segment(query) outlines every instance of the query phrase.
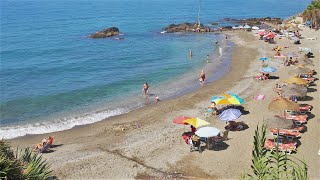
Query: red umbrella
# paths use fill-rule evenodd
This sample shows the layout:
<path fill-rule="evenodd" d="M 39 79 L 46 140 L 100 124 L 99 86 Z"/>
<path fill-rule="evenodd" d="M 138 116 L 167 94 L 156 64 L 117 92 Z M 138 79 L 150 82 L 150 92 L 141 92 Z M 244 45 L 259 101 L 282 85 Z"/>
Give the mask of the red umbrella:
<path fill-rule="evenodd" d="M 184 122 L 185 120 L 190 119 L 191 119 L 191 117 L 183 116 L 181 116 L 173 120 L 173 123 L 176 124 L 188 124 Z"/>
<path fill-rule="evenodd" d="M 265 36 L 268 38 L 274 38 L 276 36 L 274 34 L 270 32 L 271 33 L 269 33 Z"/>

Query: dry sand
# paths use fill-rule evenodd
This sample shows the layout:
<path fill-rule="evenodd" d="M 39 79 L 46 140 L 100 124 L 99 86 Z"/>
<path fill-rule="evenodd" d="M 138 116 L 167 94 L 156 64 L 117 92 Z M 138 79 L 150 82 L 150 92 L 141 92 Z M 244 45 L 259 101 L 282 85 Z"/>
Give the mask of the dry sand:
<path fill-rule="evenodd" d="M 156 177 L 161 179 L 166 178 L 183 177 L 213 179 L 218 177 L 224 179 L 238 179 L 242 173 L 250 168 L 251 160 L 251 151 L 253 144 L 253 137 L 256 126 L 266 118 L 278 114 L 268 110 L 268 105 L 276 94 L 272 89 L 275 84 L 289 77 L 288 72 L 292 67 L 285 67 L 281 64 L 281 60 L 269 62 L 280 71 L 271 75 L 280 77 L 279 79 L 264 81 L 256 81 L 253 77 L 258 74 L 262 63 L 258 59 L 265 56 L 273 57 L 274 52 L 270 50 L 276 46 L 258 40 L 258 36 L 250 32 L 238 31 L 230 34 L 230 39 L 236 43 L 232 58 L 232 63 L 230 72 L 222 78 L 193 93 L 174 99 L 157 103 L 128 113 L 107 119 L 97 123 L 50 134 L 55 136 L 54 144 L 59 145 L 53 148 L 54 152 L 45 154 L 44 157 L 51 163 L 55 175 L 60 179 L 127 179 Z M 237 93 L 246 100 L 244 107 L 250 113 L 239 118 L 249 124 L 249 129 L 229 133 L 229 139 L 222 148 L 213 150 L 206 150 L 201 154 L 196 152 L 190 153 L 189 148 L 182 140 L 181 135 L 185 130 L 189 130 L 188 126 L 171 124 L 173 119 L 182 115 L 202 118 L 208 121 L 218 128 L 224 129 L 225 124 L 218 120 L 216 116 L 205 117 L 206 107 L 210 105 L 208 100 L 213 96 L 225 92 L 232 92 Z M 311 117 L 307 125 L 308 131 L 302 134 L 300 147 L 294 156 L 304 159 L 309 166 L 309 175 L 311 179 L 320 179 L 319 168 L 320 157 L 317 153 L 320 148 L 319 141 L 320 136 L 319 127 L 319 106 L 320 100 L 319 91 L 307 93 L 313 100 L 305 102 L 314 106 Z M 319 40 L 313 40 L 301 39 L 301 45 L 295 45 L 287 39 L 281 39 L 276 42 L 281 46 L 285 45 L 290 46 L 281 53 L 292 51 L 297 52 L 299 47 L 311 47 L 315 55 L 314 61 L 316 66 L 312 67 L 319 72 L 320 45 Z M 30 147 L 48 135 L 31 135 L 11 140 L 13 146 Z M 319 31 L 305 29 L 301 32 L 304 37 L 320 37 Z M 266 95 L 266 99 L 262 101 L 253 100 L 255 96 L 260 94 Z M 312 89 L 317 89 L 320 81 L 316 81 Z M 139 129 L 135 126 L 135 122 L 139 122 L 143 126 Z M 121 128 L 126 128 L 122 132 Z"/>

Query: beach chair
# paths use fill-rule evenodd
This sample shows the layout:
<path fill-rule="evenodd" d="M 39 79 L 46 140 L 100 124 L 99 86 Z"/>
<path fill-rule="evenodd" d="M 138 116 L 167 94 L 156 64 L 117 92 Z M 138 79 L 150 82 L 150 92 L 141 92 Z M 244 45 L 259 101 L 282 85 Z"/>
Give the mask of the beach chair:
<path fill-rule="evenodd" d="M 287 129 L 281 129 L 273 128 L 269 130 L 272 132 L 270 133 L 274 136 L 277 136 L 278 134 L 278 130 L 279 132 L 279 136 L 281 136 L 285 137 L 289 139 L 292 139 L 300 137 L 300 133 L 296 131 L 292 131 Z"/>
<path fill-rule="evenodd" d="M 280 117 L 285 119 L 292 120 L 299 125 L 307 123 L 307 120 L 308 116 L 304 114 L 300 114 L 298 115 L 278 115 L 275 117 Z"/>
<path fill-rule="evenodd" d="M 311 111 L 313 107 L 313 106 L 306 104 L 299 104 L 299 109 L 301 114 L 306 114 L 306 113 Z"/>
<path fill-rule="evenodd" d="M 281 152 L 286 152 L 290 154 L 295 151 L 296 151 L 296 142 L 292 140 L 289 140 L 279 139 L 280 143 L 278 145 L 278 150 Z M 272 139 L 266 139 L 264 147 L 267 150 L 274 152 L 276 149 L 277 142 L 274 142 L 278 140 Z"/>

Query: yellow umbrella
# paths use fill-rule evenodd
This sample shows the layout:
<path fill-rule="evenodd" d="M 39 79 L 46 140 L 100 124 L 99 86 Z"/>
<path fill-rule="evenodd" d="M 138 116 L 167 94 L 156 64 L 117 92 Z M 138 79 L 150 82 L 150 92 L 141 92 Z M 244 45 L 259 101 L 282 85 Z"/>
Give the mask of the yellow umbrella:
<path fill-rule="evenodd" d="M 196 128 L 200 127 L 201 126 L 209 125 L 210 123 L 204 120 L 197 118 L 193 118 L 185 120 L 184 121 L 184 122 L 189 124 L 195 127 Z"/>
<path fill-rule="evenodd" d="M 214 99 L 213 102 L 214 102 L 218 105 L 241 105 L 241 102 L 235 97 L 230 96 L 230 98 Z"/>
<path fill-rule="evenodd" d="M 305 80 L 298 77 L 294 77 L 292 78 L 291 78 L 287 80 L 283 81 L 286 83 L 291 84 L 306 85 L 308 84 L 308 81 Z"/>

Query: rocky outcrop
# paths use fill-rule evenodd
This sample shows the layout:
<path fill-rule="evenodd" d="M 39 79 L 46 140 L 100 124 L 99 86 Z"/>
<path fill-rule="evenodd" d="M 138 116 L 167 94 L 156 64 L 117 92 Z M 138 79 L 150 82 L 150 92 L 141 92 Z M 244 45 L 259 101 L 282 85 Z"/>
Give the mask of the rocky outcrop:
<path fill-rule="evenodd" d="M 282 22 L 283 21 L 279 18 L 263 17 L 265 18 L 252 18 L 242 19 L 238 19 L 224 18 L 223 20 L 227 22 L 231 22 L 237 24 L 248 24 L 250 26 L 261 25 L 261 22 L 267 22 L 275 24 L 278 24 Z"/>
<path fill-rule="evenodd" d="M 99 31 L 89 36 L 91 38 L 104 38 L 111 37 L 117 35 L 119 35 L 119 29 L 116 27 L 110 27 L 112 28 L 108 28 L 101 31 Z"/>
<path fill-rule="evenodd" d="M 162 29 L 166 31 L 166 33 L 185 32 L 210 32 L 211 30 L 210 28 L 202 25 L 201 25 L 199 29 L 196 23 L 184 23 L 180 24 L 172 24 Z"/>

